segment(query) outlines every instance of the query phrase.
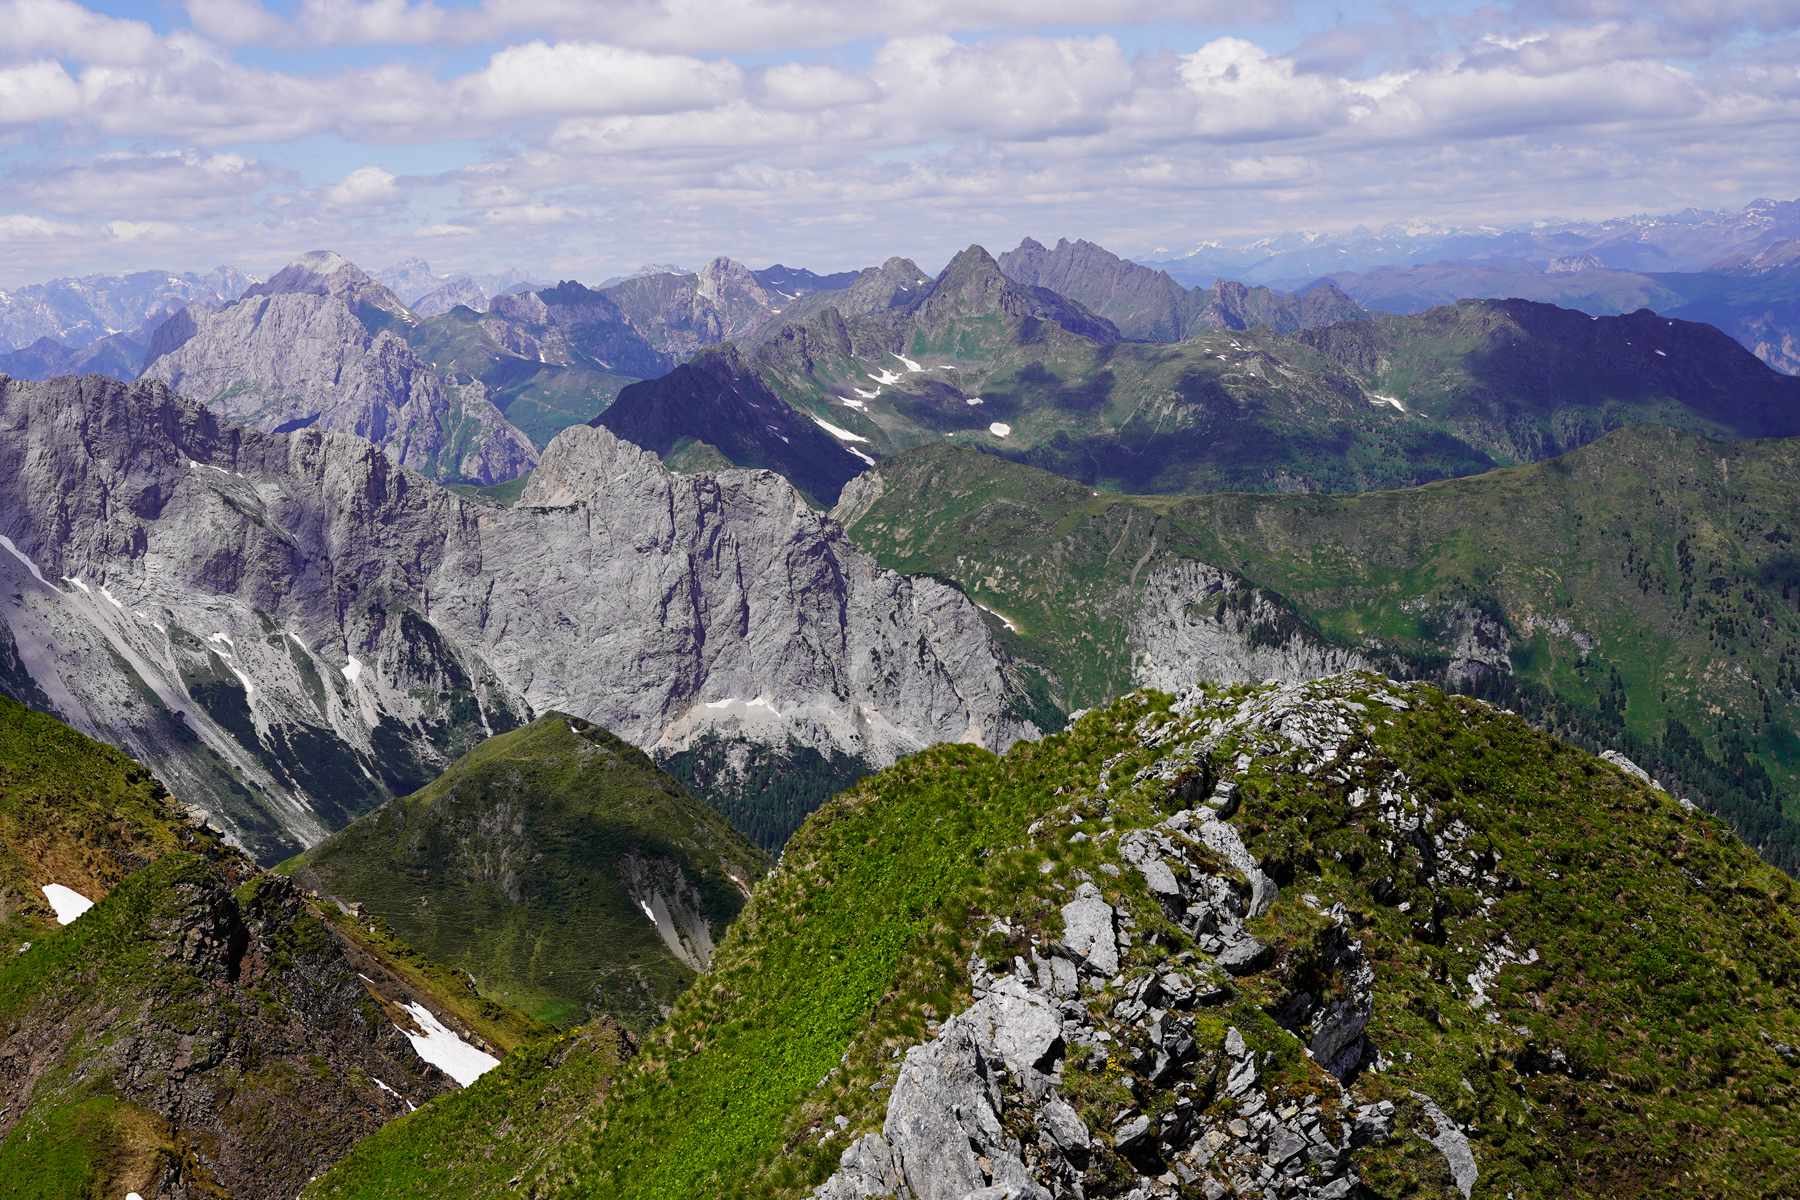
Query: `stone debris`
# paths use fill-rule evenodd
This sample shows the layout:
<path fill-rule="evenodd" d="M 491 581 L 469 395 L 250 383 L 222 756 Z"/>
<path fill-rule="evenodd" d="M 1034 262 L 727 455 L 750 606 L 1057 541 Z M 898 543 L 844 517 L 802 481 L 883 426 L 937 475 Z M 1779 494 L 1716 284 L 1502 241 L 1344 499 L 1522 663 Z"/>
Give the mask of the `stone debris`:
<path fill-rule="evenodd" d="M 1409 709 L 1405 685 L 1364 675 L 1259 689 L 1225 712 L 1197 691 L 1136 723 L 1139 743 L 1169 753 L 1125 783 L 1115 755 L 1101 766 L 1114 793 L 1148 785 L 1187 805 L 1144 829 L 1115 825 L 1113 799 L 1081 792 L 1032 826 L 1032 838 L 1114 845 L 1120 865 L 1096 864 L 1103 877 L 1141 880 L 1148 900 L 1114 903 L 1085 871 L 1062 910 L 1061 936 L 996 918 L 989 930 L 1030 949 L 1001 964 L 970 958 L 973 1005 L 932 1030 L 931 1040 L 906 1052 L 881 1131 L 853 1141 L 834 1175 L 813 1194 L 823 1200 L 977 1200 L 1117 1196 L 1122 1200 L 1227 1195 L 1343 1200 L 1359 1187 L 1351 1152 L 1392 1139 L 1399 1114 L 1391 1100 L 1359 1102 L 1353 1092 L 1362 1073 L 1392 1069 L 1367 1037 L 1376 973 L 1355 933 L 1362 918 L 1309 892 L 1302 900 L 1318 920 L 1309 941 L 1267 947 L 1248 928 L 1281 894 L 1231 822 L 1240 783 L 1259 770 L 1292 771 L 1342 784 L 1348 801 L 1388 827 L 1390 853 L 1424 884 L 1475 888 L 1486 900 L 1511 885 L 1472 828 L 1442 821 L 1398 771 L 1350 787 L 1367 752 L 1354 748 L 1376 722 Z M 1209 1046 L 1197 1038 L 1194 1012 L 1232 1000 L 1236 978 L 1277 967 L 1284 955 L 1305 955 L 1306 966 L 1275 1017 L 1309 1055 L 1312 1085 L 1296 1099 L 1265 1075 L 1267 1061 L 1237 1027 Z M 1069 1065 L 1127 1074 L 1137 1102 L 1094 1128 L 1059 1091 Z M 1443 1154 L 1463 1195 L 1470 1195 L 1479 1168 L 1465 1133 L 1428 1098 L 1414 1092 L 1427 1118 L 1415 1130 Z M 1538 961 L 1499 937 L 1468 979 L 1475 1008 L 1504 965 Z M 1134 948 L 1164 934 L 1130 903 L 1154 904 L 1196 947 L 1144 958 Z M 1138 1173 L 1135 1187 L 1094 1189 L 1122 1162 Z"/>

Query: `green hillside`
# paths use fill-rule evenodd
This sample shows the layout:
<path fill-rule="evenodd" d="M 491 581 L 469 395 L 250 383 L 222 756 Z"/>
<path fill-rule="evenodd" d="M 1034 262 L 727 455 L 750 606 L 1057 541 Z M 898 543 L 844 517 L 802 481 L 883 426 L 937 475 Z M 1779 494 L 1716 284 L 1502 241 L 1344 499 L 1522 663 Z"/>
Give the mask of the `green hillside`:
<path fill-rule="evenodd" d="M 635 748 L 584 720 L 550 712 L 525 728 L 484 741 L 427 787 L 365 816 L 280 869 L 307 887 L 346 903 L 359 903 L 427 957 L 472 975 L 481 994 L 564 1028 L 604 1013 L 639 1031 L 653 1026 L 710 959 L 713 946 L 768 866 L 769 858 Z"/>
<path fill-rule="evenodd" d="M 54 917 L 41 889 L 47 883 L 59 884 L 96 900 L 132 872 L 180 846 L 187 837 L 185 814 L 148 770 L 124 753 L 85 737 L 55 719 L 0 696 L 0 936 L 27 940 L 54 927 Z"/>
<path fill-rule="evenodd" d="M 1800 1022 L 1800 893 L 1713 820 L 1481 702 L 1359 673 L 1296 688 L 1236 688 L 1186 696 L 1133 695 L 1003 759 L 966 746 L 939 746 L 868 779 L 812 816 L 726 938 L 707 984 L 689 991 L 572 1136 L 517 1179 L 523 1195 L 608 1197 L 805 1196 L 835 1169 L 847 1143 L 883 1129 L 907 1048 L 924 1044 L 1027 957 L 1057 956 L 1078 882 L 1095 889 L 1121 934 L 1116 976 L 1084 966 L 1079 1000 L 1057 1000 L 1064 1032 L 1038 1064 L 1093 1138 L 1078 1163 L 1035 1139 L 1047 1111 L 1012 1068 L 995 1067 L 994 1173 L 1006 1137 L 1038 1181 L 1075 1179 L 1090 1197 L 1117 1197 L 1168 1171 L 1188 1196 L 1270 1162 L 1313 1189 L 1343 1170 L 1371 1196 L 1456 1197 L 1452 1160 L 1429 1142 L 1452 1120 L 1470 1151 L 1475 1197 L 1778 1195 L 1800 1186 L 1793 1111 Z M 445 1122 L 393 1126 L 375 1154 L 318 1181 L 309 1196 L 375 1196 L 374 1180 L 403 1178 L 435 1196 L 482 1195 L 455 1171 L 509 1142 L 489 1121 Z M 1176 809 L 1232 791 L 1222 813 L 1280 894 L 1240 923 L 1258 954 L 1223 973 L 1210 965 L 1219 945 L 1154 890 L 1142 847 L 1161 845 L 1163 888 L 1250 890 L 1253 881 Z M 1389 1127 L 1345 1144 L 1346 1158 L 1288 1158 L 1273 1125 L 1328 1129 L 1386 1103 Z M 1128 1003 L 1151 977 L 1190 994 L 1165 1016 Z M 1309 1053 L 1328 1026 L 1354 1035 L 1333 1079 Z M 508 1098 L 524 1110 L 543 1105 L 550 1075 L 518 1081 Z M 1127 1119 L 1138 1113 L 1160 1136 L 1125 1146 Z M 468 1104 L 498 1100 L 499 1076 L 471 1088 Z M 435 1174 L 423 1157 L 427 1133 L 451 1165 Z M 1048 968 L 1007 987 L 1036 996 Z M 931 1102 L 914 1078 L 907 1104 Z"/>
<path fill-rule="evenodd" d="M 940 447 L 914 451 L 879 465 L 880 497 L 842 516 L 854 538 L 890 569 L 941 574 L 1013 625 L 990 624 L 1018 657 L 1044 665 L 1061 681 L 1069 710 L 1104 703 L 1132 686 L 1140 655 L 1128 618 L 1147 579 L 1177 562 L 1205 562 L 1230 573 L 1231 588 L 1193 596 L 1187 620 L 1209 622 L 1257 645 L 1311 644 L 1352 648 L 1387 670 L 1447 680 L 1521 710 L 1596 749 L 1615 748 L 1728 817 L 1742 835 L 1790 872 L 1800 868 L 1800 625 L 1800 492 L 1800 441 L 1718 442 L 1641 425 L 1554 460 L 1416 488 L 1359 495 L 1128 497 L 1106 494 L 995 457 Z"/>
<path fill-rule="evenodd" d="M 0 1194 L 23 1197 L 289 1195 L 387 1120 L 455 1085 L 419 1059 L 397 1025 L 417 1029 L 411 1006 L 421 1006 L 459 1035 L 498 1056 L 551 1033 L 541 1023 L 476 995 L 463 976 L 425 959 L 376 923 L 315 906 L 289 882 L 266 873 L 209 827 L 188 825 L 183 809 L 140 764 L 44 715 L 0 698 L 0 908 L 8 949 L 0 959 L 0 1019 L 16 1069 L 0 1077 Z M 56 923 L 41 888 L 58 883 L 97 903 L 66 926 Z"/>

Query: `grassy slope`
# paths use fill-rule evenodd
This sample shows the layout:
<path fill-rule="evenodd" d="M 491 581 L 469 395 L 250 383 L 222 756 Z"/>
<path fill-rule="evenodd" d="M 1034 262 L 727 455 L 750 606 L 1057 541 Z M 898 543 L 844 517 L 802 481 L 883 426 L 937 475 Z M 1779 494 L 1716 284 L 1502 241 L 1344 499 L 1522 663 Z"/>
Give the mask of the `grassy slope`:
<path fill-rule="evenodd" d="M 634 377 L 609 372 L 573 353 L 567 362 L 545 362 L 510 349 L 488 326 L 502 324 L 501 319 L 459 308 L 421 324 L 409 334 L 414 350 L 437 371 L 471 375 L 491 388 L 493 402 L 541 451 L 561 428 L 588 421 L 605 410 L 623 387 L 635 381 Z"/>
<path fill-rule="evenodd" d="M 296 967 L 306 976 L 328 919 L 357 967 L 381 975 L 361 954 L 396 973 L 435 1010 L 458 1017 L 503 1053 L 550 1032 L 530 1018 L 479 998 L 460 975 L 424 959 L 380 928 L 366 929 L 333 910 L 254 916 L 260 909 L 254 866 L 224 847 L 210 832 L 187 825 L 179 804 L 135 760 L 48 717 L 0 697 L 0 885 L 9 950 L 0 960 L 0 1027 L 17 1050 L 30 1045 L 35 1078 L 9 1077 L 14 1123 L 0 1151 L 0 1189 L 12 1196 L 121 1196 L 129 1184 L 149 1194 L 160 1174 L 192 1154 L 191 1139 L 210 1135 L 183 1128 L 125 1094 L 155 1075 L 158 1046 L 184 1036 L 201 1042 L 240 1025 L 260 1037 L 294 1019 L 284 1006 L 316 982 L 287 976 Z M 195 896 L 217 894 L 205 904 L 228 903 L 275 936 L 252 996 L 222 994 L 184 930 L 217 921 L 217 911 L 195 912 Z M 332 1082 L 330 1069 L 317 1078 L 291 1078 L 290 1047 L 268 1042 L 265 1075 L 234 1075 L 231 1084 L 252 1112 L 265 1087 L 286 1096 Z M 99 903 L 67 928 L 56 925 L 39 889 L 45 882 L 62 882 Z M 143 1039 L 139 1073 L 128 1083 L 115 1079 L 108 1049 L 122 1037 Z M 302 1143 L 355 1140 L 365 1130 L 334 1126 L 327 1106 L 316 1126 L 282 1133 Z M 218 1080 L 216 1064 L 198 1063 L 185 1084 L 210 1097 Z M 234 899 L 223 891 L 240 874 L 252 880 Z M 259 1137 L 252 1119 L 238 1129 L 239 1137 Z"/>
<path fill-rule="evenodd" d="M 322 893 L 363 905 L 424 954 L 474 976 L 482 993 L 562 1027 L 607 1012 L 633 1027 L 647 1027 L 693 978 L 693 971 L 671 954 L 626 888 L 619 861 L 628 854 L 681 861 L 687 880 L 699 888 L 716 930 L 736 916 L 744 897 L 730 874 L 753 884 L 769 861 L 718 814 L 693 799 L 639 751 L 588 722 L 552 713 L 520 730 L 484 741 L 423 791 L 392 801 L 281 868 Z"/>
<path fill-rule="evenodd" d="M 1196 1039 L 1215 1051 L 1229 1023 L 1274 1057 L 1267 1072 L 1281 1089 L 1317 1089 L 1317 1070 L 1273 1022 L 1324 920 L 1298 898 L 1303 891 L 1352 908 L 1378 980 L 1371 1035 L 1391 1067 L 1358 1083 L 1364 1099 L 1428 1092 L 1475 1133 L 1484 1195 L 1774 1195 L 1800 1185 L 1793 1074 L 1767 1041 L 1800 1041 L 1797 890 L 1707 817 L 1689 813 L 1596 760 L 1479 703 L 1416 686 L 1410 710 L 1368 720 L 1350 743 L 1366 755 L 1347 784 L 1283 770 L 1280 750 L 1226 740 L 1214 762 L 1255 751 L 1236 822 L 1254 853 L 1284 880 L 1283 899 L 1251 928 L 1284 956 L 1265 973 L 1240 980 L 1226 1008 L 1198 1013 Z M 1131 697 L 1038 744 L 1023 743 L 1001 759 L 967 747 L 937 747 L 867 780 L 811 817 L 722 947 L 714 977 L 686 995 L 578 1136 L 521 1182 L 527 1193 L 618 1197 L 799 1196 L 830 1171 L 845 1140 L 881 1124 L 896 1051 L 927 1036 L 928 1023 L 970 1003 L 965 963 L 995 915 L 1050 932 L 1071 873 L 1109 860 L 1111 843 L 1065 839 L 1153 822 L 1171 805 L 1162 783 L 1115 790 L 1110 809 L 1091 793 L 1103 760 L 1120 781 L 1171 749 L 1145 750 L 1132 733 L 1164 722 L 1169 697 Z M 1486 910 L 1470 890 L 1413 883 L 1418 851 L 1346 797 L 1352 785 L 1390 780 L 1398 770 L 1435 809 L 1438 829 L 1460 819 L 1475 832 L 1466 843 L 1504 863 L 1499 901 Z M 1431 1150 L 1410 1137 L 1357 1153 L 1357 1168 L 1376 1196 L 1453 1195 Z M 1184 946 L 1129 870 L 1107 890 L 1164 944 L 1139 937 L 1127 974 Z M 1502 971 L 1483 1012 L 1470 1008 L 1460 982 L 1503 931 L 1543 961 Z M 1119 1078 L 1072 1073 L 1064 1092 L 1100 1128 L 1125 1100 Z M 1555 1046 L 1574 1064 L 1574 1074 L 1532 1074 L 1527 1064 Z M 493 1135 L 476 1125 L 455 1128 L 459 1158 L 481 1153 Z M 1087 819 L 1031 836 L 1026 826 L 1058 806 Z M 472 1195 L 443 1177 L 411 1177 L 438 1196 Z M 837 1113 L 850 1121 L 842 1139 L 817 1136 Z M 1233 689 L 1208 706 L 1227 711 L 1248 689 Z"/>
<path fill-rule="evenodd" d="M 362 1142 L 327 1175 L 301 1193 L 306 1200 L 376 1200 L 409 1195 L 473 1197 L 504 1194 L 513 1179 L 533 1175 L 601 1101 L 630 1049 L 631 1042 L 609 1023 L 597 1021 L 555 1038 L 540 1041 L 512 1054 L 470 1088 L 447 1094 L 388 1124 Z"/>
<path fill-rule="evenodd" d="M 149 771 L 120 751 L 87 738 L 58 721 L 0 696 L 0 932 L 25 938 L 54 927 L 54 917 L 40 889 L 45 883 L 60 883 L 96 901 L 133 870 L 177 847 L 184 815 Z"/>
<path fill-rule="evenodd" d="M 1511 627 L 1517 680 L 1645 744 L 1666 738 L 1672 718 L 1702 738 L 1713 761 L 1731 760 L 1733 739 L 1757 762 L 1790 797 L 1800 781 L 1800 655 L 1800 506 L 1791 482 L 1800 466 L 1800 441 L 1715 442 L 1639 426 L 1553 461 L 1408 490 L 1346 496 L 1117 497 L 996 459 L 942 448 L 914 452 L 881 465 L 886 492 L 850 529 L 889 568 L 947 576 L 1019 627 L 1000 634 L 1020 656 L 1058 672 L 1071 708 L 1104 702 L 1130 686 L 1132 660 L 1123 625 L 1131 587 L 1165 554 L 1213 563 L 1273 590 L 1335 643 L 1396 651 L 1423 670 L 1445 658 L 1452 605 L 1486 608 Z M 1732 818 L 1757 843 L 1800 851 L 1800 817 L 1767 798 Z M 1573 631 L 1596 640 L 1585 655 Z"/>

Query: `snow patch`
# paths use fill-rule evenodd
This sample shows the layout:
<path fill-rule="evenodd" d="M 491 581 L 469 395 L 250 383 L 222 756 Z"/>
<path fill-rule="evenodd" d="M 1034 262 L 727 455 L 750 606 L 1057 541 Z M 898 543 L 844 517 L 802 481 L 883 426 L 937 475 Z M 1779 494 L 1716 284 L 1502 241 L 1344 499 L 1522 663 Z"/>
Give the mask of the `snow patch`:
<path fill-rule="evenodd" d="M 402 1005 L 424 1033 L 418 1034 L 402 1029 L 420 1058 L 444 1071 L 461 1086 L 467 1087 L 487 1071 L 498 1065 L 499 1060 L 467 1043 L 439 1022 L 428 1009 L 416 1003 Z"/>
<path fill-rule="evenodd" d="M 100 594 L 110 603 L 116 608 L 123 611 L 123 606 L 121 602 L 113 596 L 105 585 L 101 585 Z"/>
<path fill-rule="evenodd" d="M 705 707 L 712 709 L 718 709 L 727 707 L 736 702 L 736 697 L 731 697 L 719 701 L 706 703 Z"/>
<path fill-rule="evenodd" d="M 980 405 L 984 402 L 982 397 L 969 397 L 965 399 L 967 405 L 972 406 Z"/>
<path fill-rule="evenodd" d="M 92 593 L 88 585 L 82 581 L 79 577 L 71 577 L 65 576 L 63 581 L 71 583 L 85 594 L 91 595 Z"/>
<path fill-rule="evenodd" d="M 1012 431 L 1012 427 L 1007 423 L 994 422 L 988 428 L 990 433 L 999 437 L 1007 437 Z"/>
<path fill-rule="evenodd" d="M 1665 351 L 1659 349 L 1655 349 L 1654 353 L 1659 356 L 1668 357 Z"/>
<path fill-rule="evenodd" d="M 29 557 L 19 550 L 10 538 L 0 535 L 0 547 L 2 547 L 27 567 L 34 579 L 41 583 L 48 585 L 35 563 Z"/>
<path fill-rule="evenodd" d="M 869 377 L 873 379 L 879 384 L 886 386 L 894 384 L 900 381 L 902 377 L 883 368 L 878 372 L 870 373 Z"/>
<path fill-rule="evenodd" d="M 905 366 L 909 372 L 916 373 L 923 371 L 924 369 L 919 363 L 895 352 L 893 356 L 899 359 Z"/>
<path fill-rule="evenodd" d="M 1017 626 L 1007 618 L 995 610 L 983 604 L 976 602 L 978 608 L 994 616 L 1004 624 L 1008 630 L 1015 633 L 1019 632 Z"/>
<path fill-rule="evenodd" d="M 1401 412 L 1408 411 L 1403 403 L 1396 397 L 1370 393 L 1369 397 L 1370 403 L 1374 406 L 1388 405 Z"/>
<path fill-rule="evenodd" d="M 850 442 L 869 442 L 867 438 L 853 433 L 813 415 L 811 419 L 823 429 L 841 441 Z"/>
<path fill-rule="evenodd" d="M 376 1084 L 380 1089 L 396 1096 L 406 1103 L 409 1111 L 416 1111 L 416 1107 L 412 1102 L 390 1087 L 383 1081 L 376 1077 L 371 1077 Z M 131 1195 L 135 1196 L 135 1192 Z"/>
<path fill-rule="evenodd" d="M 637 902 L 646 915 L 647 919 L 651 922 L 654 927 L 657 924 L 655 915 L 648 903 L 640 898 Z"/>
<path fill-rule="evenodd" d="M 875 465 L 875 460 L 870 456 L 852 446 L 847 446 L 844 448 L 870 466 Z"/>
<path fill-rule="evenodd" d="M 55 913 L 58 924 L 67 926 L 92 907 L 94 902 L 74 890 L 59 884 L 51 883 L 43 886 L 42 890 Z"/>
<path fill-rule="evenodd" d="M 232 639 L 227 635 L 221 632 L 209 634 L 207 640 L 219 642 L 230 648 L 235 652 L 235 645 Z"/>
<path fill-rule="evenodd" d="M 347 663 L 342 672 L 346 679 L 353 683 L 358 681 L 363 670 L 363 664 L 353 656 L 348 656 Z"/>
<path fill-rule="evenodd" d="M 882 388 L 878 387 L 873 391 L 866 391 L 861 388 L 852 388 L 856 395 L 864 400 L 869 400 L 879 397 Z M 851 403 L 851 401 L 846 400 L 845 403 Z"/>

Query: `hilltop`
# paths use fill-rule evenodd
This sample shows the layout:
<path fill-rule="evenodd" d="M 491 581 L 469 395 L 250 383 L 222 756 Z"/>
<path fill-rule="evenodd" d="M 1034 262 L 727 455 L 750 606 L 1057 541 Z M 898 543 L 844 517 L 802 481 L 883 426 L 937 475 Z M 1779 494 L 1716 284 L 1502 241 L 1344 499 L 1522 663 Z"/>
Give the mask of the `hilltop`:
<path fill-rule="evenodd" d="M 425 789 L 388 802 L 279 869 L 311 891 L 366 907 L 413 947 L 472 977 L 482 993 L 563 1028 L 605 1014 L 641 1034 L 658 1023 L 676 997 L 709 969 L 715 946 L 770 860 L 634 747 L 590 722 L 552 711 L 524 728 L 489 739 L 472 749 Z"/>

